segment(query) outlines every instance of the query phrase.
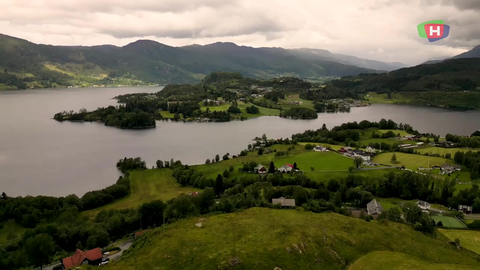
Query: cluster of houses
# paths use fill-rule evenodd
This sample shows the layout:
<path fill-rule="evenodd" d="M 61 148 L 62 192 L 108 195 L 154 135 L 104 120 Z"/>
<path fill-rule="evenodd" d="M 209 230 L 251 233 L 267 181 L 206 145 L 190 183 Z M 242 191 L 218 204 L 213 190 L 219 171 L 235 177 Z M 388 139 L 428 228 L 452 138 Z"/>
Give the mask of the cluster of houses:
<path fill-rule="evenodd" d="M 450 164 L 442 164 L 440 167 L 440 174 L 444 175 L 447 174 L 449 175 L 450 174 L 457 171 L 461 171 L 461 167 L 462 168 L 460 165 Z"/>
<path fill-rule="evenodd" d="M 362 158 L 364 162 L 370 162 L 372 154 L 362 150 L 358 149 L 353 149 L 350 147 L 343 147 L 338 151 L 341 153 L 345 156 L 352 158 L 354 158 L 358 157 Z"/>
<path fill-rule="evenodd" d="M 256 98 L 261 98 L 264 96 L 261 94 L 251 94 L 251 97 Z"/>
<path fill-rule="evenodd" d="M 414 141 L 420 140 L 423 137 L 420 135 L 406 135 L 400 138 L 403 140 Z"/>
<path fill-rule="evenodd" d="M 289 102 L 288 104 L 293 105 L 303 105 L 303 101 L 291 101 L 293 102 Z"/>
<path fill-rule="evenodd" d="M 278 167 L 278 171 L 284 173 L 288 173 L 294 171 L 293 166 L 292 164 L 287 164 L 283 166 L 279 168 Z M 266 174 L 268 171 L 268 169 L 264 166 L 262 164 L 258 164 L 258 166 L 254 168 L 254 173 L 262 174 Z"/>
<path fill-rule="evenodd" d="M 206 99 L 202 101 L 205 102 L 209 104 L 212 104 L 219 105 L 223 104 L 223 101 L 221 100 L 214 100 L 210 99 Z"/>
<path fill-rule="evenodd" d="M 452 148 L 456 146 L 455 143 L 448 141 L 438 141 L 440 142 L 436 143 L 436 146 L 446 148 Z"/>

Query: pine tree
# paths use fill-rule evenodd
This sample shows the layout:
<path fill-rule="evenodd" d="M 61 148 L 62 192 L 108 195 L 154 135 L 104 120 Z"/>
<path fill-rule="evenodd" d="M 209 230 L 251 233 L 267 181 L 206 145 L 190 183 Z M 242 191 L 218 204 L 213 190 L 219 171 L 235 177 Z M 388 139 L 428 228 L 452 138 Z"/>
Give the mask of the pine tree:
<path fill-rule="evenodd" d="M 394 152 L 391 159 L 391 163 L 393 164 L 396 163 L 397 160 L 396 155 Z"/>
<path fill-rule="evenodd" d="M 268 173 L 273 173 L 271 174 L 275 173 L 275 167 L 273 162 L 271 162 L 269 168 Z"/>
<path fill-rule="evenodd" d="M 218 195 L 222 194 L 224 190 L 223 182 L 223 178 L 222 175 L 218 174 L 216 180 L 214 190 L 215 194 Z"/>

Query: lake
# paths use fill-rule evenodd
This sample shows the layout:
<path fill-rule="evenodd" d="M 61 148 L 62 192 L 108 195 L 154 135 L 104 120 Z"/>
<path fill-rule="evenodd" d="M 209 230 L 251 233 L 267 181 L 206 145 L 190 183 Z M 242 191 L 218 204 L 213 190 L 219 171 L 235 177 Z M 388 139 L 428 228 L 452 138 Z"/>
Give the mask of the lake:
<path fill-rule="evenodd" d="M 80 196 L 89 191 L 103 188 L 114 183 L 120 175 L 114 164 L 122 157 L 142 157 L 151 168 L 157 159 L 166 160 L 173 158 L 189 164 L 203 164 L 207 158 L 212 159 L 217 153 L 221 156 L 226 153 L 237 154 L 256 136 L 260 136 L 265 133 L 270 138 L 284 138 L 308 129 L 319 129 L 324 122 L 328 128 L 347 122 L 365 120 L 378 121 L 382 118 L 410 124 L 419 131 L 438 134 L 443 136 L 447 133 L 467 135 L 480 128 L 480 111 L 455 111 L 446 109 L 393 105 L 374 105 L 369 107 L 353 108 L 350 113 L 319 114 L 319 118 L 314 120 L 290 120 L 277 117 L 262 117 L 246 121 L 236 121 L 224 123 L 190 123 L 157 121 L 157 129 L 141 130 L 122 130 L 105 126 L 100 123 L 86 123 L 58 122 L 52 119 L 54 114 L 64 110 L 95 109 L 100 106 L 111 105 L 117 103 L 112 98 L 116 95 L 139 92 L 157 92 L 162 88 L 144 87 L 126 87 L 122 88 L 98 88 L 10 91 L 0 92 L 0 192 L 6 192 L 8 196 L 41 195 L 63 196 L 74 193 Z"/>

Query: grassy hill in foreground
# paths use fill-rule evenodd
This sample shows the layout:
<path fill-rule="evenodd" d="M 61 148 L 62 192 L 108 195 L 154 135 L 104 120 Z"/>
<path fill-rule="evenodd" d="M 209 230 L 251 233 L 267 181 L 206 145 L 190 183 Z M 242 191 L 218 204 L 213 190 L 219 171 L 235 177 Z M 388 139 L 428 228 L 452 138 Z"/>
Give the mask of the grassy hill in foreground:
<path fill-rule="evenodd" d="M 459 239 L 462 246 L 463 247 L 472 251 L 478 254 L 480 254 L 480 231 L 462 230 L 440 229 L 438 230 L 452 241 L 456 240 L 454 239 Z"/>
<path fill-rule="evenodd" d="M 452 265 L 451 269 L 480 269 L 480 264 L 469 251 L 458 251 L 440 234 L 437 239 L 426 236 L 405 225 L 394 223 L 367 222 L 362 220 L 329 213 L 319 214 L 290 210 L 277 210 L 261 208 L 252 208 L 241 212 L 204 217 L 203 228 L 198 228 L 193 225 L 199 221 L 199 217 L 179 221 L 167 226 L 165 230 L 159 228 L 138 239 L 120 261 L 110 264 L 107 269 L 230 269 L 236 262 L 235 269 L 273 269 L 277 267 L 284 269 L 344 269 L 355 261 L 372 252 L 379 251 L 388 251 L 397 252 L 404 257 L 408 257 L 412 262 L 410 269 L 423 269 L 424 264 Z M 404 260 L 388 265 L 403 269 Z M 389 258 L 380 254 L 371 263 Z M 423 262 L 417 267 L 415 261 Z"/>
<path fill-rule="evenodd" d="M 383 270 L 387 269 L 392 270 L 416 269 L 429 270 L 467 270 L 480 269 L 480 266 L 451 264 L 443 263 L 433 263 L 415 257 L 400 253 L 385 251 L 378 252 L 373 252 L 363 257 L 362 257 L 349 267 L 348 270 Z"/>

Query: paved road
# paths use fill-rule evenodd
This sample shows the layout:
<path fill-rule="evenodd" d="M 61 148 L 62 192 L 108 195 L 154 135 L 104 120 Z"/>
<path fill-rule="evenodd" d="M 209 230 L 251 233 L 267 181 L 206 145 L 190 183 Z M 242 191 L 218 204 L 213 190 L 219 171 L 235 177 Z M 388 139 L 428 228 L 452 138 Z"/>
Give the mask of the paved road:
<path fill-rule="evenodd" d="M 125 250 L 129 249 L 133 242 L 133 239 L 126 241 L 119 245 L 119 246 L 121 250 L 119 252 L 109 256 L 105 256 L 108 258 L 112 261 L 112 260 L 116 260 L 120 258 Z"/>

